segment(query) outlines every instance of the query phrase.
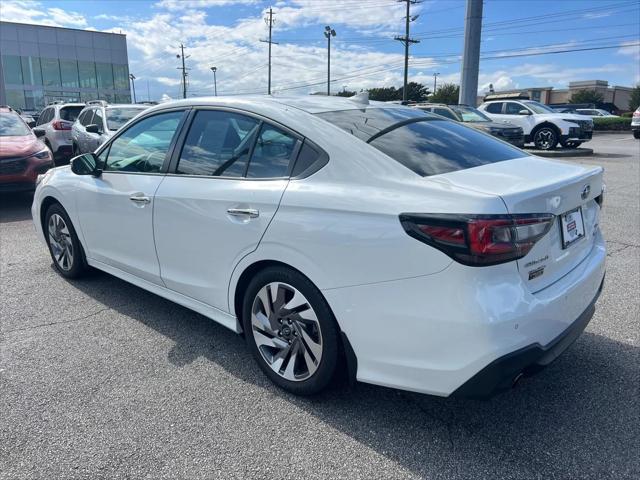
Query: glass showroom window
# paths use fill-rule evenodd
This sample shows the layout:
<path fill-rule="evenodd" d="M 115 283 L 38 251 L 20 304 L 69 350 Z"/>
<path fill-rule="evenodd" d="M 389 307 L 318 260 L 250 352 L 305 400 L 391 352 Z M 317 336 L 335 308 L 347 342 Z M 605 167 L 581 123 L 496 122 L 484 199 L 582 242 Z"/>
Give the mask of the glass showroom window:
<path fill-rule="evenodd" d="M 6 94 L 7 103 L 10 107 L 14 108 L 25 109 L 25 98 L 23 90 L 19 90 L 7 89 Z"/>
<path fill-rule="evenodd" d="M 98 98 L 98 93 L 99 92 L 96 91 L 92 92 L 81 92 L 81 102 L 85 103 L 92 100 L 97 100 Z"/>
<path fill-rule="evenodd" d="M 59 63 L 58 59 L 41 58 L 41 65 L 43 80 L 43 84 L 46 86 L 54 86 L 61 87 L 60 70 Z"/>
<path fill-rule="evenodd" d="M 98 89 L 113 89 L 114 87 L 113 73 L 111 64 L 101 63 L 96 63 L 96 69 L 98 84 Z"/>
<path fill-rule="evenodd" d="M 131 97 L 130 95 L 126 95 L 116 94 L 115 97 L 115 102 L 118 103 L 123 103 L 123 104 L 127 103 L 131 103 Z"/>
<path fill-rule="evenodd" d="M 21 69 L 20 58 L 19 56 L 9 55 L 2 55 L 2 61 L 4 73 L 4 78 L 5 84 L 23 84 L 22 71 Z"/>
<path fill-rule="evenodd" d="M 128 70 L 127 65 L 120 65 L 114 64 L 113 69 L 115 89 L 120 90 L 129 90 L 129 83 Z"/>
<path fill-rule="evenodd" d="M 24 90 L 25 100 L 25 110 L 41 110 L 44 106 L 44 98 L 42 90 Z"/>
<path fill-rule="evenodd" d="M 77 60 L 60 60 L 60 64 L 62 83 L 62 87 L 73 88 L 79 88 L 78 69 Z"/>
<path fill-rule="evenodd" d="M 40 58 L 31 56 L 22 56 L 21 60 L 23 81 L 25 85 L 42 85 L 42 77 L 40 63 Z"/>
<path fill-rule="evenodd" d="M 80 84 L 80 88 L 97 88 L 96 74 L 95 67 L 95 63 L 93 62 L 79 61 L 78 64 Z"/>

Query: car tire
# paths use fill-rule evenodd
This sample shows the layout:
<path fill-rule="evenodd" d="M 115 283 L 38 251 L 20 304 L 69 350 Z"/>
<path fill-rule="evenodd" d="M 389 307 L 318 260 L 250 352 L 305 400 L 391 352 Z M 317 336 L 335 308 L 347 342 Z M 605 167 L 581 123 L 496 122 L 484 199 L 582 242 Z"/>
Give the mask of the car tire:
<path fill-rule="evenodd" d="M 54 266 L 59 273 L 66 278 L 77 278 L 83 275 L 87 271 L 88 266 L 84 252 L 72 223 L 63 207 L 59 204 L 55 203 L 48 208 L 45 215 L 43 228 L 45 236 L 53 262 Z"/>
<path fill-rule="evenodd" d="M 640 130 L 634 130 L 633 133 L 634 138 L 636 139 L 640 139 Z"/>
<path fill-rule="evenodd" d="M 79 155 L 78 152 L 77 145 L 74 141 L 72 144 L 72 158 L 77 156 Z"/>
<path fill-rule="evenodd" d="M 338 363 L 340 343 L 338 325 L 328 304 L 320 292 L 310 280 L 300 273 L 287 267 L 269 267 L 256 274 L 247 287 L 244 297 L 242 311 L 243 326 L 247 344 L 262 371 L 278 386 L 289 392 L 299 395 L 312 395 L 325 389 L 333 379 Z"/>
<path fill-rule="evenodd" d="M 582 143 L 583 142 L 572 141 L 568 141 L 566 142 L 561 142 L 561 144 L 563 148 L 572 149 L 577 149 Z"/>
<path fill-rule="evenodd" d="M 557 145 L 559 140 L 557 130 L 553 127 L 548 125 L 544 125 L 537 128 L 533 133 L 533 142 L 536 148 L 542 150 L 553 150 Z"/>

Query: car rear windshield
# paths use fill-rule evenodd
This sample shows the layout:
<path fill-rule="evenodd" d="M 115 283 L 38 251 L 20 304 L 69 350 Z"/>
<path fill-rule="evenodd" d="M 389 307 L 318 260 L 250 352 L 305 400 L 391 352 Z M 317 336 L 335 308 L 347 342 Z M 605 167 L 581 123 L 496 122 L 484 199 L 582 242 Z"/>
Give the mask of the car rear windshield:
<path fill-rule="evenodd" d="M 108 108 L 107 111 L 107 125 L 109 129 L 113 131 L 117 130 L 121 127 L 128 121 L 143 111 L 145 109 L 139 108 Z"/>
<path fill-rule="evenodd" d="M 25 136 L 30 134 L 30 129 L 16 113 L 8 112 L 0 112 L 0 136 L 4 137 L 9 136 Z"/>
<path fill-rule="evenodd" d="M 67 121 L 74 122 L 82 110 L 83 110 L 84 106 L 68 106 L 60 108 L 60 118 Z"/>
<path fill-rule="evenodd" d="M 525 152 L 504 142 L 499 141 L 488 135 L 458 123 L 415 109 L 414 108 L 373 108 L 318 113 L 318 116 L 363 140 L 419 175 L 423 177 L 451 172 L 502 161 L 529 156 Z"/>

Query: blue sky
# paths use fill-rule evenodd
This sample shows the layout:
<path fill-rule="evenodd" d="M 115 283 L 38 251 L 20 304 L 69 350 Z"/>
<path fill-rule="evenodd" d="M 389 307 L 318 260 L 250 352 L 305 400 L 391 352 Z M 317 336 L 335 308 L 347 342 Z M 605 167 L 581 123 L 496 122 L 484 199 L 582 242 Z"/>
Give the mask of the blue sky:
<path fill-rule="evenodd" d="M 268 35 L 263 13 L 272 5 L 275 12 L 273 59 L 273 90 L 277 93 L 307 93 L 326 89 L 326 41 L 322 33 L 326 24 L 338 31 L 332 43 L 332 90 L 356 90 L 378 86 L 402 85 L 403 46 L 392 38 L 404 30 L 404 6 L 393 0 L 275 0 L 271 2 L 256 0 L 69 0 L 13 1 L 3 0 L 0 12 L 1 20 L 127 33 L 130 69 L 138 79 L 136 83 L 139 98 L 146 98 L 148 82 L 150 98 L 178 97 L 180 93 L 178 46 L 182 41 L 187 47 L 190 95 L 204 95 L 213 93 L 211 65 L 217 66 L 218 94 L 258 93 L 266 91 L 267 63 L 267 45 L 258 41 Z M 485 0 L 479 91 L 485 91 L 490 82 L 498 89 L 538 86 L 564 87 L 572 80 L 603 79 L 615 84 L 632 86 L 640 80 L 640 0 Z M 411 48 L 410 79 L 432 85 L 434 72 L 439 72 L 438 82 L 458 82 L 460 73 L 459 55 L 462 50 L 465 0 L 425 0 L 412 8 L 412 14 L 420 14 L 411 26 L 412 36 L 422 41 Z M 582 50 L 556 54 L 548 54 L 560 50 Z"/>

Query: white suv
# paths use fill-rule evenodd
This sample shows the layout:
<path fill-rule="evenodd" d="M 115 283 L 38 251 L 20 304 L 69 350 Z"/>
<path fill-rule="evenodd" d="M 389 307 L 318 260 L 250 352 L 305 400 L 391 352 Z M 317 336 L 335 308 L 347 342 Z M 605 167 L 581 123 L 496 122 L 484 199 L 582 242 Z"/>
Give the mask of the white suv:
<path fill-rule="evenodd" d="M 591 140 L 593 131 L 593 120 L 582 115 L 559 113 L 538 102 L 529 100 L 497 100 L 485 102 L 478 108 L 488 115 L 493 121 L 501 121 L 514 124 L 523 128 L 525 136 L 525 143 L 533 143 L 539 150 L 553 150 L 559 142 L 564 148 L 576 148 L 584 142 Z"/>
<path fill-rule="evenodd" d="M 71 128 L 73 123 L 84 108 L 86 104 L 78 103 L 58 103 L 48 105 L 41 113 L 36 124 L 34 131 L 44 131 L 43 140 L 52 152 L 56 162 L 69 159 L 72 153 L 72 149 Z"/>

